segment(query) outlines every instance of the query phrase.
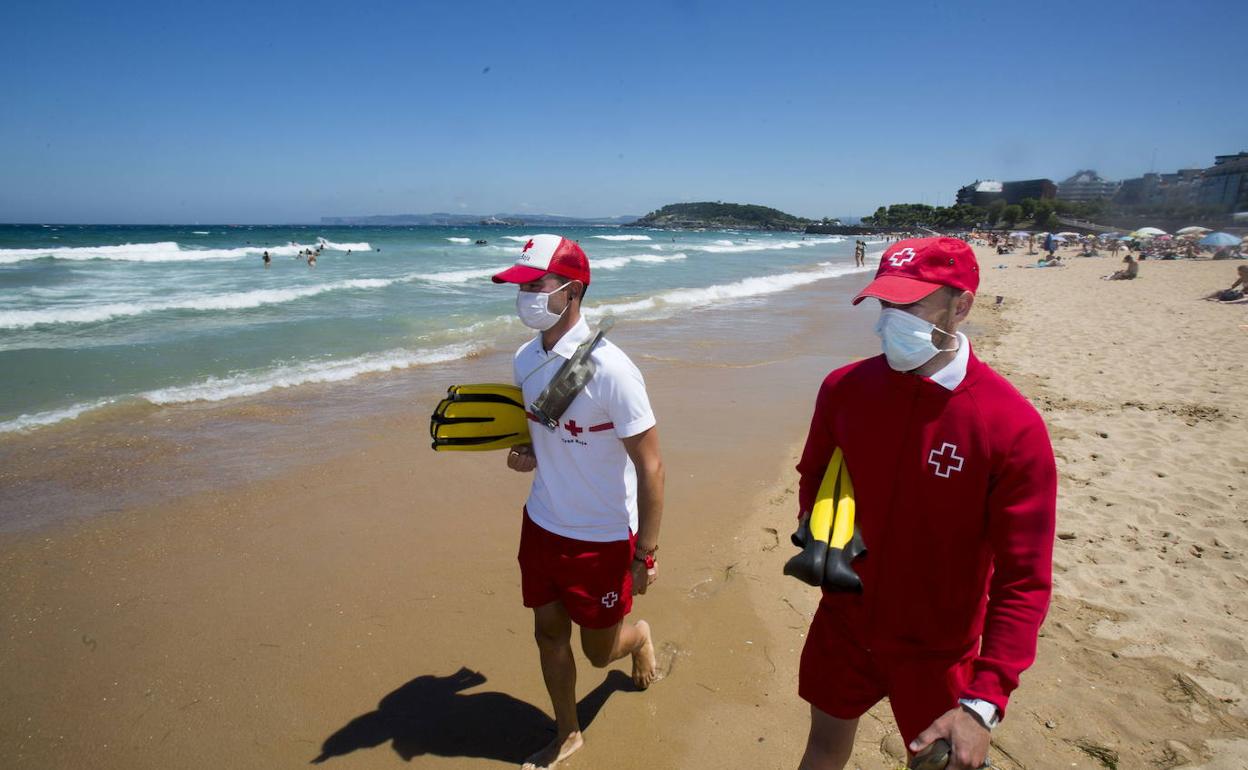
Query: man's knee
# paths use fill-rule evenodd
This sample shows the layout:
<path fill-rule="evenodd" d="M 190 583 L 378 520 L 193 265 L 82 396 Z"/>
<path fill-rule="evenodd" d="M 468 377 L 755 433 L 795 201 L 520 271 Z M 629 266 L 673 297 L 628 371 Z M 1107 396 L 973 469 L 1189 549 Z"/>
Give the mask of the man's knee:
<path fill-rule="evenodd" d="M 582 638 L 582 649 L 587 659 L 594 668 L 606 668 L 614 660 L 611 656 L 612 650 L 610 646 L 604 647 L 602 645 L 592 643 Z"/>
<path fill-rule="evenodd" d="M 544 608 L 535 612 L 534 637 L 539 648 L 546 650 L 561 649 L 569 646 L 571 637 L 571 624 L 565 613 Z"/>
<path fill-rule="evenodd" d="M 587 660 L 596 668 L 604 668 L 612 663 L 620 655 L 613 655 L 621 632 L 622 624 L 618 624 L 614 627 L 606 629 L 581 629 L 581 646 Z"/>

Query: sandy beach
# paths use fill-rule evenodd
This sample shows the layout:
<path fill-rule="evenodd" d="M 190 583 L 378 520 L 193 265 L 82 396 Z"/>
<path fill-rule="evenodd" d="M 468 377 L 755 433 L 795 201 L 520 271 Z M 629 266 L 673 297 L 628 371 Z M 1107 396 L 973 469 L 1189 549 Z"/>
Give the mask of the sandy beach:
<path fill-rule="evenodd" d="M 443 368 L 396 376 L 386 407 L 327 419 L 316 409 L 350 383 L 205 409 L 159 409 L 122 424 L 55 428 L 17 439 L 0 484 L 48 507 L 98 497 L 90 517 L 60 510 L 52 523 L 1 534 L 0 751 L 7 767 L 176 768 L 373 767 L 485 768 L 517 763 L 553 730 L 515 560 L 520 510 L 530 478 L 506 470 L 502 455 L 434 454 L 428 448 L 428 413 L 449 383 L 506 379 L 507 356 L 491 355 Z M 1248 525 L 1248 377 L 1248 306 L 1207 303 L 1199 297 L 1232 283 L 1235 262 L 1144 262 L 1136 282 L 1102 282 L 1118 265 L 1109 258 L 1073 259 L 1062 269 L 1024 269 L 1031 256 L 998 256 L 981 247 L 982 284 L 968 333 L 977 352 L 1042 409 L 1061 471 L 1055 596 L 1039 651 L 994 738 L 993 761 L 999 768 L 1248 768 Z M 866 276 L 836 279 L 655 325 L 621 325 L 612 335 L 645 372 L 658 419 L 669 482 L 658 583 L 633 611 L 654 625 L 664 678 L 645 693 L 634 692 L 622 672 L 597 670 L 578 660 L 587 745 L 566 768 L 795 767 L 806 735 L 807 708 L 796 696 L 796 662 L 818 594 L 781 573 L 795 512 L 796 462 L 819 380 L 832 368 L 878 351 L 874 308 L 847 304 Z M 864 718 L 851 767 L 896 770 L 904 753 L 885 703 Z M 228 451 L 212 445 L 213 425 L 225 419 L 257 425 Z M 266 473 L 213 473 L 214 452 L 226 468 L 264 462 Z"/>

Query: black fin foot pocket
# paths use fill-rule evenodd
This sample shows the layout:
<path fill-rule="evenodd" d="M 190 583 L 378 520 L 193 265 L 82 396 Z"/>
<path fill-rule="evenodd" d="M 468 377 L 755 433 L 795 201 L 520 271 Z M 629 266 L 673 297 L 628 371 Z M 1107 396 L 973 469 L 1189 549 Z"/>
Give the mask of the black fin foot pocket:
<path fill-rule="evenodd" d="M 851 558 L 845 549 L 833 549 L 829 548 L 826 555 L 821 583 L 823 587 L 829 590 L 856 593 L 862 593 L 862 586 L 860 578 L 853 570 L 850 565 Z"/>
<path fill-rule="evenodd" d="M 802 552 L 789 559 L 784 566 L 783 573 L 796 578 L 812 586 L 819 586 L 823 581 L 828 551 L 827 542 L 812 539 L 805 543 Z"/>

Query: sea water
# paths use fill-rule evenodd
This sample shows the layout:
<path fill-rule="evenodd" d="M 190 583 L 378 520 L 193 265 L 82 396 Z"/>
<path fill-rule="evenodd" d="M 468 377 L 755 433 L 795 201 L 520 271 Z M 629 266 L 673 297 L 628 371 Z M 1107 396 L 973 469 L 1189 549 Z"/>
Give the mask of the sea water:
<path fill-rule="evenodd" d="M 491 284 L 490 275 L 514 262 L 530 235 L 552 229 L 527 227 L 140 226 L 48 225 L 0 225 L 0 433 L 29 431 L 115 406 L 221 401 L 314 383 L 340 382 L 375 373 L 439 365 L 498 348 L 499 338 L 514 340 L 520 327 L 514 317 L 515 287 Z M 730 231 L 701 232 L 589 227 L 558 230 L 581 244 L 591 258 L 592 282 L 585 304 L 590 321 L 607 313 L 642 324 L 731 303 L 748 303 L 785 290 L 854 272 L 852 238 Z M 309 266 L 300 252 L 321 247 L 315 268 Z M 263 252 L 273 260 L 265 269 Z"/>

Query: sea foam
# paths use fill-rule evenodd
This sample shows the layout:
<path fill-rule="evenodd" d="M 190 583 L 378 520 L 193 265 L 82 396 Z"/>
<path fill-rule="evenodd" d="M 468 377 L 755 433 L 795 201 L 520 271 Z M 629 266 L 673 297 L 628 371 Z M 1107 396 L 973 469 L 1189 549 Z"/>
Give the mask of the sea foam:
<path fill-rule="evenodd" d="M 75 261 L 106 260 L 137 262 L 179 262 L 238 259 L 259 256 L 267 250 L 271 256 L 294 256 L 305 250 L 319 245 L 326 251 L 346 252 L 371 251 L 370 243 L 337 243 L 318 238 L 315 244 L 290 243 L 279 246 L 250 245 L 226 249 L 200 248 L 184 248 L 174 241 L 106 246 L 0 249 L 0 265 L 38 259 L 54 259 Z"/>
<path fill-rule="evenodd" d="M 818 269 L 749 278 L 736 282 L 689 289 L 676 289 L 638 300 L 608 303 L 597 306 L 586 313 L 597 316 L 605 314 L 626 315 L 645 315 L 648 320 L 666 317 L 679 310 L 708 306 L 781 292 L 822 280 L 869 271 L 874 269 L 841 264 L 821 263 Z"/>
<path fill-rule="evenodd" d="M 257 372 L 249 372 L 221 378 L 212 377 L 195 384 L 153 390 L 142 393 L 140 397 L 154 404 L 162 405 L 200 401 L 220 401 L 232 398 L 256 395 L 270 390 L 314 383 L 340 382 L 366 374 L 391 371 L 461 359 L 479 350 L 479 344 L 463 343 L 425 350 L 396 349 L 339 360 L 307 362 L 279 366 Z"/>
<path fill-rule="evenodd" d="M 155 405 L 167 405 L 200 401 L 215 402 L 233 398 L 257 395 L 271 390 L 308 384 L 339 382 L 367 374 L 398 370 L 461 359 L 479 350 L 479 345 L 465 343 L 424 350 L 398 349 L 341 360 L 309 362 L 279 366 L 256 372 L 242 373 L 227 377 L 211 377 L 194 384 L 158 389 L 140 393 L 137 398 Z M 103 399 L 33 414 L 26 414 L 0 423 L 0 433 L 22 432 L 74 419 L 85 413 L 133 399 L 132 397 Z"/>
<path fill-rule="evenodd" d="M 116 318 L 136 316 L 154 312 L 184 310 L 205 311 L 240 310 L 285 303 L 329 292 L 345 290 L 376 289 L 419 278 L 418 273 L 389 279 L 356 279 L 291 289 L 265 289 L 155 302 L 126 302 L 68 307 L 55 307 L 36 310 L 0 311 L 0 329 L 22 329 L 42 325 L 96 323 Z"/>

